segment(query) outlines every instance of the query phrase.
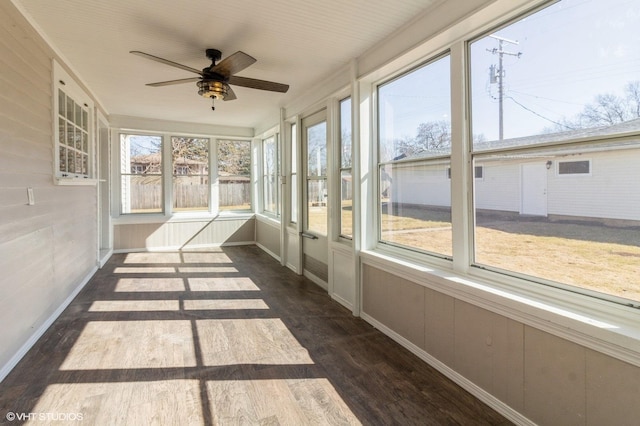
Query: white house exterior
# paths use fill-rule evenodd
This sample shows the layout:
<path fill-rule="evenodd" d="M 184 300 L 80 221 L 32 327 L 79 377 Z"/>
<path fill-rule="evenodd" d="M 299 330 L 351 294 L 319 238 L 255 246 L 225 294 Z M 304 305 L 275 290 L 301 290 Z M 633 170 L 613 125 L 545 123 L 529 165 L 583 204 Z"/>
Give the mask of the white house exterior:
<path fill-rule="evenodd" d="M 501 146 L 522 146 L 553 138 L 565 140 L 571 137 L 575 138 L 578 132 L 567 132 L 561 134 L 485 143 L 490 153 L 477 155 L 475 163 L 474 190 L 474 202 L 477 210 L 487 213 L 495 212 L 546 217 L 557 219 L 593 220 L 613 224 L 617 221 L 640 221 L 640 138 L 623 138 L 614 149 L 603 150 L 596 144 L 558 148 L 550 147 L 533 150 L 529 153 L 515 155 L 495 150 Z M 417 163 L 415 157 L 386 166 L 388 176 L 388 195 L 392 203 L 449 208 L 451 199 L 451 185 L 448 161 L 427 160 L 423 163 Z M 611 134 L 612 127 L 580 131 L 580 137 L 587 138 L 606 132 Z M 640 120 L 635 120 L 616 126 L 624 130 L 640 126 Z"/>

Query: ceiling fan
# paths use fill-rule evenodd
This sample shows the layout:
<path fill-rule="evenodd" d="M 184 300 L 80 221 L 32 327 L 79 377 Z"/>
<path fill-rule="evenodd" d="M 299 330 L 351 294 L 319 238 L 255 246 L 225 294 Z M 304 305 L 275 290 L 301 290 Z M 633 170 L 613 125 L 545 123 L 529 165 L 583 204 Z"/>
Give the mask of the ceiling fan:
<path fill-rule="evenodd" d="M 147 86 L 156 87 L 193 82 L 197 82 L 199 95 L 208 98 L 227 101 L 237 99 L 230 85 L 283 93 L 287 92 L 289 85 L 233 75 L 256 62 L 255 58 L 241 51 L 236 52 L 218 63 L 222 56 L 220 51 L 216 49 L 206 49 L 206 55 L 212 62 L 210 66 L 200 70 L 162 58 L 140 51 L 130 51 L 130 53 L 161 63 L 188 71 L 200 75 L 195 77 L 152 83 L 147 84 Z"/>

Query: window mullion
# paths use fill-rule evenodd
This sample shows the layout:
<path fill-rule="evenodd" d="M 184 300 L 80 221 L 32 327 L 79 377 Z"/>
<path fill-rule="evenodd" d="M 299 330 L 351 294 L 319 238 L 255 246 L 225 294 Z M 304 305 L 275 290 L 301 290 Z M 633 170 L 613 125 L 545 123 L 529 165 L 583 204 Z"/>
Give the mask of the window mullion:
<path fill-rule="evenodd" d="M 163 157 L 161 175 L 162 177 L 164 198 L 164 206 L 163 211 L 165 215 L 171 215 L 173 208 L 173 177 L 174 173 L 173 166 L 173 159 L 171 147 L 171 136 L 167 134 L 162 134 L 162 149 Z"/>
<path fill-rule="evenodd" d="M 209 142 L 209 195 L 210 193 L 209 210 L 210 213 L 215 213 L 220 211 L 220 206 L 219 193 L 220 189 L 218 164 L 219 160 L 218 139 L 212 138 Z"/>
<path fill-rule="evenodd" d="M 473 216 L 471 211 L 472 207 L 471 190 L 469 137 L 470 131 L 468 118 L 468 91 L 467 51 L 465 42 L 461 41 L 451 45 L 451 136 L 452 140 L 451 155 L 451 206 L 453 269 L 459 272 L 466 272 L 469 268 L 473 243 L 472 220 Z"/>

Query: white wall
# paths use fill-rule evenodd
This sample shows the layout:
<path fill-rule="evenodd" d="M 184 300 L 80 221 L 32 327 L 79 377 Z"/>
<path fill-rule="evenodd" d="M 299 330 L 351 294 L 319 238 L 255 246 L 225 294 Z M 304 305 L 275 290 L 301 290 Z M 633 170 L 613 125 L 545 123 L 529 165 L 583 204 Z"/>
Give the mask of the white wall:
<path fill-rule="evenodd" d="M 548 184 L 548 204 L 549 214 L 630 220 L 640 220 L 640 192 L 638 188 L 640 184 L 640 149 L 631 150 L 617 150 L 605 152 L 586 153 L 580 156 L 557 158 L 554 162 L 562 161 L 591 160 L 591 173 L 587 175 L 558 175 L 554 170 L 557 164 L 552 168 Z"/>
<path fill-rule="evenodd" d="M 423 205 L 450 207 L 451 203 L 451 181 L 447 176 L 447 165 L 442 166 L 418 167 L 395 167 L 391 177 L 393 179 L 390 190 L 391 199 L 395 203 L 401 203 Z"/>
<path fill-rule="evenodd" d="M 67 298 L 93 273 L 97 264 L 97 195 L 95 186 L 56 186 L 53 179 L 54 145 L 52 132 L 52 60 L 54 54 L 9 1 L 0 2 L 0 115 L 0 272 L 0 379 L 4 376 Z M 27 190 L 33 188 L 35 205 L 27 206 Z"/>
<path fill-rule="evenodd" d="M 486 209 L 519 212 L 520 208 L 520 193 L 521 189 L 520 178 L 520 163 L 506 163 L 488 162 L 477 165 L 483 165 L 483 178 L 474 180 L 474 190 L 476 207 L 480 209 Z"/>

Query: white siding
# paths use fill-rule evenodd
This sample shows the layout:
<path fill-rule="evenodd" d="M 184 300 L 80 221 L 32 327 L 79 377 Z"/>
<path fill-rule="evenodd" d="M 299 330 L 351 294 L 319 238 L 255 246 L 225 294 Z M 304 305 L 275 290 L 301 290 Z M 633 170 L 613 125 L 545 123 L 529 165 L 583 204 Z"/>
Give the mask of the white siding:
<path fill-rule="evenodd" d="M 520 164 L 515 162 L 513 163 L 483 163 L 483 178 L 474 180 L 474 192 L 476 207 L 479 209 L 486 209 L 515 212 L 519 212 L 520 208 Z"/>
<path fill-rule="evenodd" d="M 53 185 L 54 155 L 52 129 L 52 82 L 51 77 L 53 53 L 10 2 L 0 2 L 0 119 L 0 271 L 0 341 L 0 368 L 8 364 L 35 332 L 60 306 L 96 266 L 97 239 L 96 230 L 96 188 L 92 186 L 63 187 Z M 35 205 L 27 206 L 27 187 L 33 188 Z"/>
<path fill-rule="evenodd" d="M 591 160 L 591 173 L 583 175 L 559 175 L 555 173 L 551 174 L 548 183 L 548 200 L 549 214 L 602 218 L 632 220 L 640 220 L 640 150 L 636 149 L 593 153 L 570 157 L 559 158 L 554 162 L 577 160 Z"/>
<path fill-rule="evenodd" d="M 450 207 L 451 203 L 451 181 L 447 176 L 447 167 L 443 166 L 439 166 L 424 168 L 428 166 L 418 167 L 397 167 L 393 172 L 390 193 L 391 198 L 394 203 L 398 203 Z"/>
<path fill-rule="evenodd" d="M 629 220 L 640 220 L 640 149 L 627 149 L 604 152 L 595 152 L 576 156 L 558 157 L 553 160 L 553 166 L 548 170 L 547 191 L 548 214 L 569 216 Z M 521 174 L 521 161 L 486 161 L 478 165 L 483 166 L 483 177 L 474 179 L 474 194 L 476 208 L 481 209 L 514 212 L 520 212 L 522 195 Z M 390 194 L 393 202 L 398 202 L 436 206 L 448 206 L 450 202 L 450 181 L 446 176 L 446 170 L 428 170 L 405 167 L 394 171 Z M 571 160 L 591 160 L 591 173 L 582 175 L 557 175 L 557 162 Z"/>

